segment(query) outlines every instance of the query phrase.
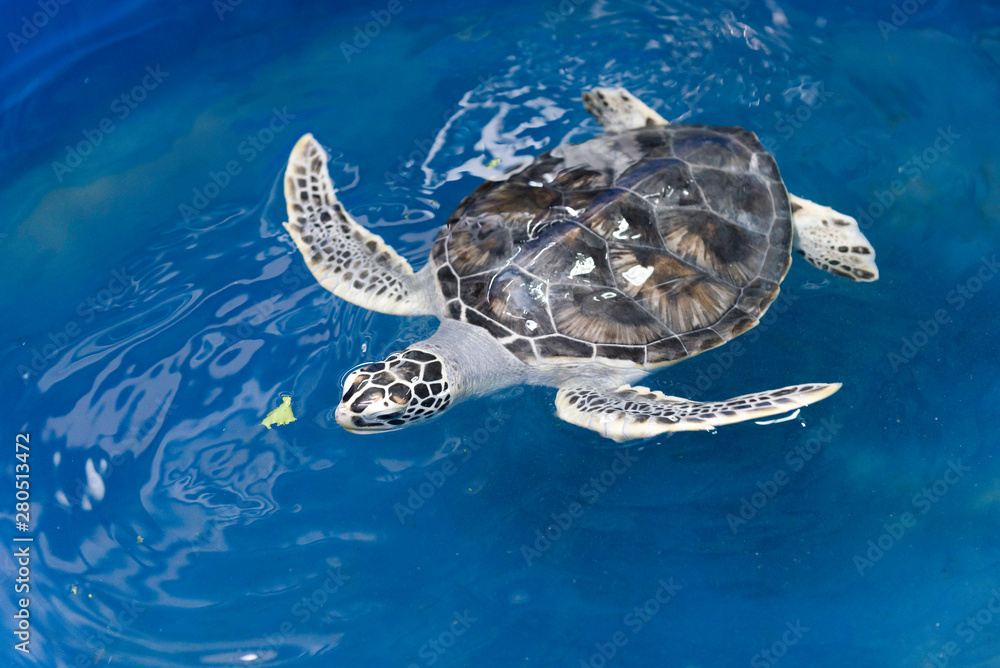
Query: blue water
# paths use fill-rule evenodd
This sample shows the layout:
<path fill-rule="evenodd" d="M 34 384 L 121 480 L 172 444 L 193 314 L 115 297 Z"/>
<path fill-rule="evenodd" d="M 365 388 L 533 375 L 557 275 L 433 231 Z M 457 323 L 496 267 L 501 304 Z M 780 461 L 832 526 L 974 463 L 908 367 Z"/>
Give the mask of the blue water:
<path fill-rule="evenodd" d="M 70 1 L 43 17 L 36 1 L 5 2 L 0 54 L 0 294 L 0 378 L 2 635 L 2 665 L 605 666 L 1000 666 L 1000 510 L 998 313 L 1000 12 L 988 3 L 927 0 L 894 17 L 892 3 L 780 0 L 539 3 L 357 3 Z M 655 439 L 624 449 L 553 417 L 553 389 L 526 388 L 458 405 L 440 420 L 402 432 L 360 437 L 339 430 L 332 415 L 347 370 L 430 335 L 435 321 L 372 314 L 338 300 L 314 283 L 285 232 L 280 176 L 294 140 L 310 131 L 332 150 L 331 170 L 347 208 L 419 268 L 448 212 L 480 181 L 548 148 L 599 132 L 578 101 L 582 88 L 624 84 L 671 120 L 744 125 L 773 149 L 790 191 L 858 217 L 877 251 L 881 281 L 855 285 L 795 261 L 768 319 L 738 342 L 649 378 L 649 385 L 672 394 L 717 399 L 798 382 L 842 381 L 844 389 L 791 421 Z M 15 529 L 15 438 L 30 435 L 30 530 Z M 283 394 L 291 394 L 298 421 L 269 431 L 258 424 Z M 30 655 L 17 651 L 14 616 L 29 598 Z M 30 545 L 30 592 L 16 593 L 16 548 Z M 358 51 L 344 47 L 377 18 L 389 21 Z"/>

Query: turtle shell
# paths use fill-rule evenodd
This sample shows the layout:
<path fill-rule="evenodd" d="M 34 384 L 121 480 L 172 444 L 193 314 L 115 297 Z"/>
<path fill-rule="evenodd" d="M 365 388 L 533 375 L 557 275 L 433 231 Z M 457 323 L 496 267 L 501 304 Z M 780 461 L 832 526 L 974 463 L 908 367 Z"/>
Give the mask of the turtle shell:
<path fill-rule="evenodd" d="M 460 203 L 434 242 L 431 258 L 448 316 L 484 328 L 524 362 L 534 364 L 590 359 L 653 368 L 711 349 L 752 328 L 776 296 L 789 265 L 792 232 L 788 197 L 775 162 L 754 134 L 741 128 L 672 124 L 600 136 L 583 143 L 556 147 L 500 181 L 486 181 Z"/>

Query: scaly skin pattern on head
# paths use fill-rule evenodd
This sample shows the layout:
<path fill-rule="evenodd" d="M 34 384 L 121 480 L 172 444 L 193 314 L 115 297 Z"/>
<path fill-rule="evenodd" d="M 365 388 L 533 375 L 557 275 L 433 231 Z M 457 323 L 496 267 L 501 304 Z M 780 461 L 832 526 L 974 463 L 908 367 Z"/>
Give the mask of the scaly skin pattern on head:
<path fill-rule="evenodd" d="M 335 413 L 336 421 L 346 430 L 356 433 L 365 433 L 395 430 L 436 417 L 441 414 L 451 405 L 452 397 L 445 365 L 438 355 L 411 347 L 403 351 L 394 353 L 381 362 L 369 364 L 351 373 L 345 381 L 343 397 Z"/>

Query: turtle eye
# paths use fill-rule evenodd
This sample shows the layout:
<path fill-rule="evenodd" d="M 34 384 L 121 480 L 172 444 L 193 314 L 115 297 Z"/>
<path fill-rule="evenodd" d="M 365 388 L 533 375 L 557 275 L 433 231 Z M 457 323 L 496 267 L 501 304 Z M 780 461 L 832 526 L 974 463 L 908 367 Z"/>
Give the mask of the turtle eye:
<path fill-rule="evenodd" d="M 351 406 L 351 410 L 356 413 L 361 414 L 370 406 L 374 403 L 382 400 L 385 395 L 382 388 L 372 387 L 360 394 Z"/>
<path fill-rule="evenodd" d="M 342 398 L 342 403 L 347 403 L 354 394 L 358 392 L 368 379 L 366 376 L 359 375 L 350 386 L 346 389 Z"/>

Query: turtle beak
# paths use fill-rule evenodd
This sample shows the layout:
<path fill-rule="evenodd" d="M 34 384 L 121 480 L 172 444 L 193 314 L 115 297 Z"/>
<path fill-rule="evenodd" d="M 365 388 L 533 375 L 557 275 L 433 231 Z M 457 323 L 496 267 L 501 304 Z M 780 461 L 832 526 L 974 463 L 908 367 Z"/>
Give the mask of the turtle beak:
<path fill-rule="evenodd" d="M 336 421 L 345 431 L 355 434 L 367 434 L 376 432 L 393 430 L 399 428 L 394 426 L 386 424 L 377 420 L 372 420 L 354 413 L 347 407 L 340 405 L 335 412 L 335 417 Z"/>
<path fill-rule="evenodd" d="M 401 418 L 407 406 L 407 403 L 398 403 L 384 397 L 384 390 L 373 388 L 351 397 L 346 401 L 342 401 L 335 410 L 335 420 L 342 428 L 352 433 L 368 433 L 380 431 L 389 431 L 401 428 L 403 424 L 390 424 L 389 421 Z"/>
<path fill-rule="evenodd" d="M 347 406 L 343 404 L 339 404 L 335 411 L 335 419 L 338 425 L 350 432 L 354 432 L 354 429 L 351 412 Z"/>

